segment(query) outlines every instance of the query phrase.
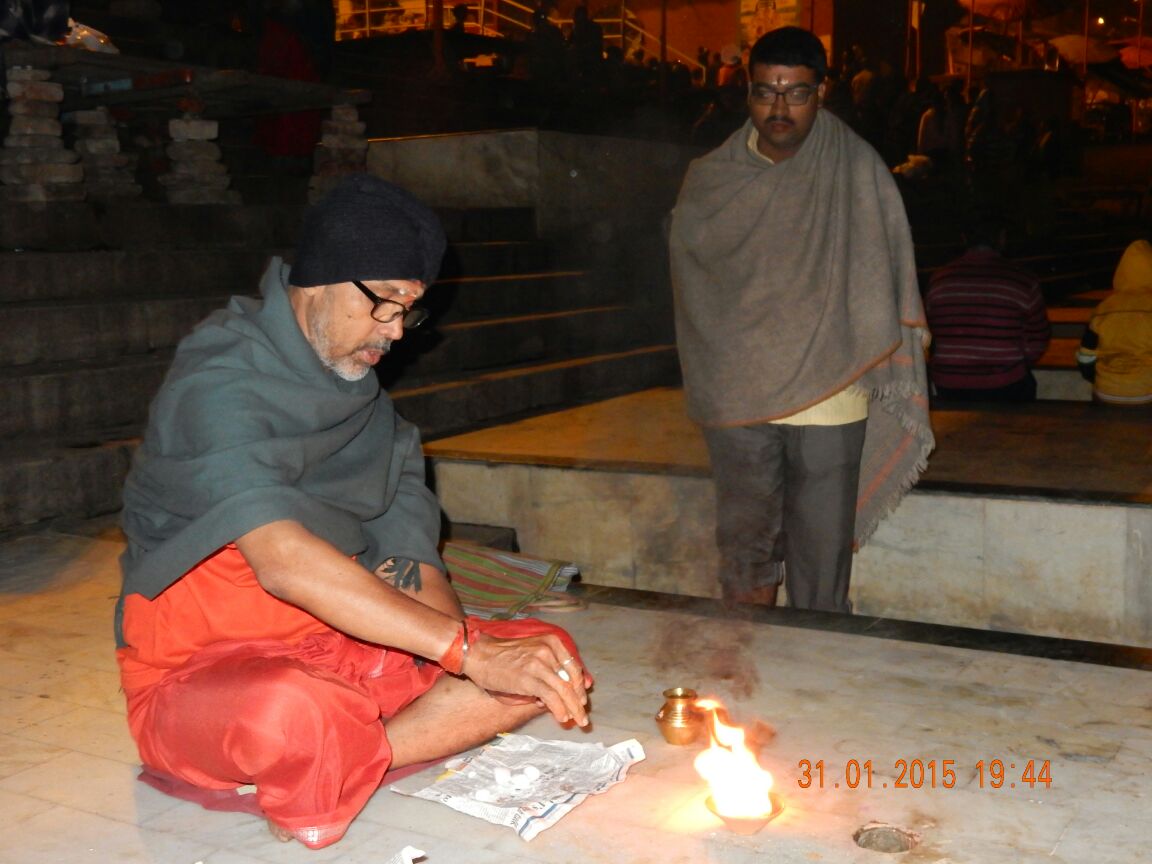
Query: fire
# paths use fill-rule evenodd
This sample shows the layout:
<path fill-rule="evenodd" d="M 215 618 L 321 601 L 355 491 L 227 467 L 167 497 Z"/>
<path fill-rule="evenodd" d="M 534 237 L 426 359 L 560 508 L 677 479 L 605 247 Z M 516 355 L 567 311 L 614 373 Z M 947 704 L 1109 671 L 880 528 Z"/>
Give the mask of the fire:
<path fill-rule="evenodd" d="M 708 725 L 710 732 L 710 746 L 698 755 L 694 763 L 695 770 L 709 783 L 713 805 L 717 813 L 734 818 L 748 818 L 761 817 L 772 812 L 773 806 L 770 795 L 774 780 L 771 773 L 761 768 L 755 756 L 745 745 L 745 732 L 741 727 L 729 725 L 721 719 L 722 705 L 714 700 L 697 701 L 696 706 L 710 713 Z"/>

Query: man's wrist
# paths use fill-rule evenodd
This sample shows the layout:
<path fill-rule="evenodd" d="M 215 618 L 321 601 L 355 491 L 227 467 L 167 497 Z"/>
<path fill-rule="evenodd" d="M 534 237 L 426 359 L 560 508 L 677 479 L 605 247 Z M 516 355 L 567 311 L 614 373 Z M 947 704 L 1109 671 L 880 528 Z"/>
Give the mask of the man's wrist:
<path fill-rule="evenodd" d="M 470 626 L 469 620 L 466 618 L 459 622 L 459 628 L 453 641 L 437 662 L 449 673 L 455 675 L 462 675 L 465 663 L 471 650 L 471 645 L 477 633 L 474 626 Z"/>

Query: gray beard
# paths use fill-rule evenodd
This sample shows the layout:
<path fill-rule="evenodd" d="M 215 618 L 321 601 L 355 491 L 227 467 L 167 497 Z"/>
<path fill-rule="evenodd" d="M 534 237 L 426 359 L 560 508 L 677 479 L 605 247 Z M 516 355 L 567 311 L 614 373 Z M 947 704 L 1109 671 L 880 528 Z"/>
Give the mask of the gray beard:
<path fill-rule="evenodd" d="M 372 371 L 372 366 L 358 363 L 350 357 L 336 358 L 331 357 L 328 351 L 325 339 L 318 339 L 317 352 L 322 364 L 340 378 L 346 381 L 353 382 L 361 380 Z M 386 355 L 390 349 L 391 340 L 384 340 L 383 343 L 376 343 L 359 346 L 356 350 L 368 348 L 383 351 Z"/>
<path fill-rule="evenodd" d="M 353 382 L 361 380 L 372 370 L 372 366 L 358 363 L 349 356 L 339 357 L 332 356 L 332 348 L 327 336 L 329 316 L 322 311 L 316 314 L 310 324 L 313 336 L 311 343 L 322 364 L 340 378 L 346 381 Z M 383 339 L 378 342 L 361 344 L 355 350 L 369 349 L 382 351 L 386 355 L 392 343 L 391 339 Z"/>

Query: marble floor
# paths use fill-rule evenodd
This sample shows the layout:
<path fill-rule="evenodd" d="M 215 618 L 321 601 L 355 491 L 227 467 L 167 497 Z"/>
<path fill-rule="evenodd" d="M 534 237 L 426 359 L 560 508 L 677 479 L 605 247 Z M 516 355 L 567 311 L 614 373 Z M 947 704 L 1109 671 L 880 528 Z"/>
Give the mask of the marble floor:
<path fill-rule="evenodd" d="M 110 620 L 122 542 L 111 520 L 96 520 L 0 537 L 0 808 L 9 827 L 0 851 L 2 864 L 97 862 L 177 864 L 257 864 L 298 861 L 379 864 L 408 844 L 426 851 L 428 864 L 712 862 L 989 864 L 1133 864 L 1150 860 L 1152 787 L 1152 673 L 1147 669 L 980 649 L 835 626 L 797 626 L 784 610 L 725 618 L 710 600 L 635 603 L 591 592 L 588 610 L 556 617 L 574 633 L 596 678 L 590 732 L 566 731 L 541 718 L 524 730 L 531 735 L 610 743 L 636 738 L 648 754 L 620 785 L 589 799 L 529 843 L 504 828 L 383 789 L 371 800 L 343 841 L 318 853 L 273 840 L 258 817 L 207 811 L 138 783 L 136 753 L 126 730 L 111 646 Z M 719 698 L 740 725 L 769 724 L 776 732 L 761 753 L 761 763 L 774 773 L 784 812 L 755 835 L 728 832 L 704 806 L 705 789 L 691 767 L 695 749 L 665 744 L 653 720 L 663 689 L 678 684 Z M 888 853 L 856 845 L 854 834 L 871 823 L 897 827 L 919 842 L 910 852 Z M 803 764 L 812 764 L 812 782 L 805 782 Z"/>

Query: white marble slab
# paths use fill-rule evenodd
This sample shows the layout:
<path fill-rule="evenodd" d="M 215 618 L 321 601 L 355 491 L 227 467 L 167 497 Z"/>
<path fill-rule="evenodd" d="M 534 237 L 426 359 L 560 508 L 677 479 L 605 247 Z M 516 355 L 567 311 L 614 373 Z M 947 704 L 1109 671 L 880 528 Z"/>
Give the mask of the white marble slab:
<path fill-rule="evenodd" d="M 493 864 L 621 862 L 864 864 L 894 861 L 946 864 L 1133 864 L 1148 857 L 1147 809 L 1152 797 L 1152 677 L 1146 672 L 687 615 L 602 606 L 554 618 L 573 633 L 596 680 L 590 731 L 561 728 L 541 717 L 524 728 L 526 734 L 606 743 L 637 737 L 648 753 L 620 786 L 590 799 L 528 844 L 505 829 L 383 788 L 371 799 L 342 842 L 318 852 L 273 840 L 259 817 L 208 811 L 139 784 L 119 702 L 105 697 L 110 681 L 97 674 L 90 688 L 75 677 L 87 670 L 52 659 L 53 631 L 24 625 L 44 609 L 74 607 L 76 632 L 96 632 L 108 609 L 78 600 L 105 596 L 116 578 L 113 556 L 78 582 L 4 599 L 9 614 L 0 619 L 0 643 L 20 648 L 0 653 L 5 679 L 0 686 L 0 809 L 20 827 L 12 842 L 0 844 L 0 864 L 94 861 L 226 864 L 377 864 L 408 843 L 426 850 L 428 864 Z M 698 748 L 669 746 L 653 721 L 665 687 L 681 685 L 722 699 L 737 724 L 768 724 L 775 732 L 759 759 L 773 774 L 786 810 L 757 835 L 729 833 L 704 806 L 704 786 L 691 765 Z M 919 835 L 917 851 L 894 857 L 857 847 L 852 835 L 871 820 L 893 824 Z M 1049 764 L 1052 784 L 1023 782 L 1026 761 Z M 848 788 L 849 761 L 872 763 L 871 782 Z M 824 784 L 803 788 L 803 761 L 824 763 Z M 60 567 L 52 533 L 44 533 L 45 571 Z M 907 766 L 917 761 L 934 767 L 914 789 Z M 995 759 L 1005 763 L 1005 783 L 993 789 L 988 765 Z M 91 655 L 112 651 L 110 636 L 92 637 Z M 945 786 L 945 762 L 955 781 Z"/>

